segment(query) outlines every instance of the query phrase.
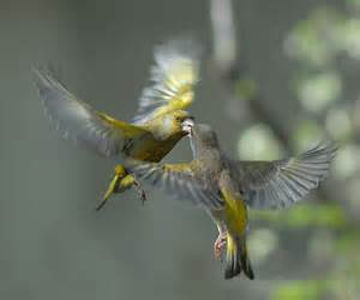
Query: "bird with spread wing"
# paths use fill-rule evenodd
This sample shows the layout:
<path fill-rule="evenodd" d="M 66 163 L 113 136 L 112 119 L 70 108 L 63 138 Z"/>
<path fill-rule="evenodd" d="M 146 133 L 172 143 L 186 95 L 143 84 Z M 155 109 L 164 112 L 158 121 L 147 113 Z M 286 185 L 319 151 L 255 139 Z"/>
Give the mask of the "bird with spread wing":
<path fill-rule="evenodd" d="M 286 207 L 304 198 L 309 192 L 317 187 L 327 174 L 331 163 L 336 153 L 336 147 L 331 143 L 321 144 L 298 156 L 274 161 L 236 161 L 229 158 L 222 152 L 215 133 L 209 125 L 192 123 L 185 120 L 183 124 L 184 131 L 189 133 L 194 158 L 190 163 L 168 164 L 148 163 L 144 164 L 133 161 L 129 167 L 138 177 L 156 186 L 163 186 L 166 190 L 182 199 L 187 198 L 205 209 L 214 221 L 219 231 L 219 235 L 215 242 L 214 247 L 215 256 L 219 258 L 226 245 L 226 254 L 225 279 L 233 278 L 243 272 L 249 279 L 253 279 L 254 275 L 250 262 L 246 245 L 246 237 L 248 220 L 247 213 L 247 208 L 264 209 L 276 209 Z"/>
<path fill-rule="evenodd" d="M 134 159 L 151 162 L 159 162 L 176 144 L 186 134 L 182 129 L 181 123 L 190 116 L 185 109 L 192 103 L 194 96 L 194 87 L 198 81 L 199 65 L 199 50 L 195 42 L 189 39 L 170 41 L 154 49 L 155 64 L 151 69 L 150 85 L 144 89 L 140 98 L 138 112 L 131 122 L 120 121 L 102 112 L 97 111 L 71 93 L 48 73 L 34 68 L 35 82 L 47 116 L 54 124 L 58 132 L 66 139 L 71 140 L 88 148 L 105 157 L 113 157 L 120 156 L 125 160 L 130 157 Z M 146 195 L 137 180 L 130 174 L 123 164 L 117 164 L 115 168 L 114 175 L 101 203 L 97 206 L 97 211 L 103 206 L 112 194 L 122 192 L 134 186 L 144 202 Z"/>

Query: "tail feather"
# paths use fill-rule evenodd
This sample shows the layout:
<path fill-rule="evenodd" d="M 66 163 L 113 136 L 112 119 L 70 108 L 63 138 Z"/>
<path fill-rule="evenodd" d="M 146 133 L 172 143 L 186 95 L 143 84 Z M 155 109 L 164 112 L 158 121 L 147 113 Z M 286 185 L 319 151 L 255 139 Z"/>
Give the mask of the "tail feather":
<path fill-rule="evenodd" d="M 245 238 L 234 238 L 228 233 L 227 240 L 227 251 L 226 260 L 225 275 L 225 279 L 230 279 L 238 275 L 243 271 L 248 278 L 252 280 L 254 279 L 254 273 L 251 266 L 250 261 L 247 254 L 246 243 Z"/>

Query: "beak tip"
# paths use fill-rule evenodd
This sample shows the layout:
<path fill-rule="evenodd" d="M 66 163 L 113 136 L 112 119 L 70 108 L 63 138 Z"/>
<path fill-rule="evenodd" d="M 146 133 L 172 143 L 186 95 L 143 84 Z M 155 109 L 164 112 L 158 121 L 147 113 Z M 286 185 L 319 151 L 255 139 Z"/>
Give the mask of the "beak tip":
<path fill-rule="evenodd" d="M 192 118 L 189 118 L 185 119 L 182 123 L 182 128 L 183 132 L 187 133 L 188 135 L 192 135 L 192 129 L 194 125 L 194 122 Z"/>

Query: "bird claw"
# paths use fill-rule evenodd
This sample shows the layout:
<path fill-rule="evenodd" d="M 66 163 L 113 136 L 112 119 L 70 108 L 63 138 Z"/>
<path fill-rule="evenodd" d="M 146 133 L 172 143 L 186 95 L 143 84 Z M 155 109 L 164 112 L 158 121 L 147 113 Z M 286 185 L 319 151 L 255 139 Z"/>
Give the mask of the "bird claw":
<path fill-rule="evenodd" d="M 217 260 L 220 259 L 221 256 L 224 248 L 226 246 L 227 240 L 226 241 L 227 236 L 227 232 L 223 232 L 219 234 L 214 244 L 214 255 Z"/>
<path fill-rule="evenodd" d="M 134 186 L 143 206 L 144 206 L 144 205 L 147 200 L 146 194 L 139 181 L 136 180 L 134 176 Z"/>

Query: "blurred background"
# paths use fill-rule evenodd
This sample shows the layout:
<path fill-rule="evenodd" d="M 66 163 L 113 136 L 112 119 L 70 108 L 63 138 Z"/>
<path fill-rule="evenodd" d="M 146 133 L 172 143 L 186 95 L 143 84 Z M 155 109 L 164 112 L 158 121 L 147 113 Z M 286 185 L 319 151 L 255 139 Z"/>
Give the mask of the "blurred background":
<path fill-rule="evenodd" d="M 331 1 L 319 0 L 221 0 L 193 1 L 189 0 L 117 1 L 30 0 L 26 1 L 2 1 L 0 5 L 0 130 L 1 134 L 0 269 L 0 299 L 295 299 L 360 299 L 360 104 L 360 0 Z M 132 190 L 114 199 L 99 213 L 94 210 L 108 183 L 115 163 L 64 142 L 58 138 L 46 119 L 31 79 L 31 65 L 54 65 L 61 79 L 71 91 L 98 109 L 126 121 L 136 112 L 137 98 L 147 81 L 153 46 L 159 42 L 189 32 L 195 33 L 204 44 L 205 52 L 202 63 L 201 80 L 196 92 L 196 101 L 190 109 L 197 119 L 214 125 L 226 152 L 235 157 L 245 159 L 274 159 L 302 151 L 325 137 L 331 137 L 339 143 L 340 149 L 331 174 L 318 191 L 293 208 L 278 212 L 250 212 L 249 251 L 256 277 L 252 282 L 243 278 L 225 281 L 221 264 L 213 259 L 212 246 L 217 234 L 215 226 L 203 211 L 172 200 L 162 193 L 148 190 L 149 201 L 143 207 Z M 186 161 L 192 158 L 185 138 L 166 159 L 170 161 Z"/>

